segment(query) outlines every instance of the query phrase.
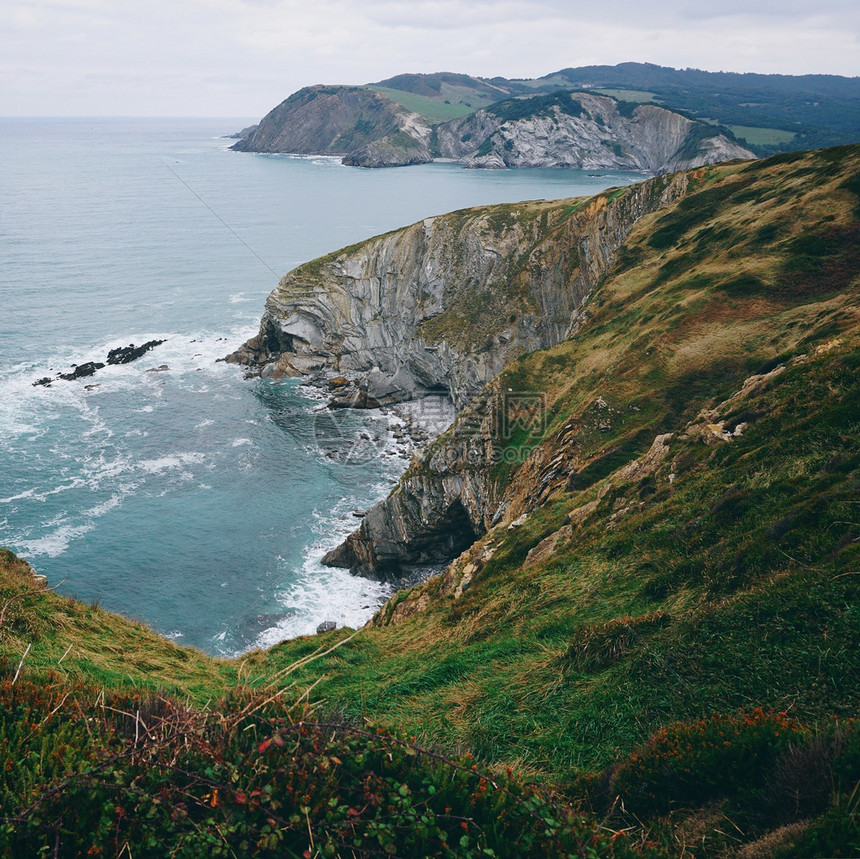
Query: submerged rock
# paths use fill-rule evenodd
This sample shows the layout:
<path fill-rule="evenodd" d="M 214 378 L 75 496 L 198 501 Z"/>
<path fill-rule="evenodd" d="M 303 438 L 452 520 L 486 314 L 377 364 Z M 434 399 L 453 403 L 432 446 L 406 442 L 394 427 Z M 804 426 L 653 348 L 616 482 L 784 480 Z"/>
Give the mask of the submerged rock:
<path fill-rule="evenodd" d="M 91 376 L 107 365 L 116 365 L 130 363 L 152 349 L 167 341 L 163 340 L 151 340 L 140 346 L 130 345 L 126 347 L 118 347 L 109 351 L 106 358 L 106 363 L 102 362 L 91 361 L 80 365 L 72 365 L 74 369 L 69 373 L 61 373 L 55 378 L 43 377 L 34 382 L 32 386 L 50 386 L 53 381 L 60 380 L 70 381 Z M 162 365 L 158 370 L 166 370 L 168 365 Z"/>
<path fill-rule="evenodd" d="M 76 368 L 70 373 L 64 374 L 59 374 L 58 379 L 67 380 L 69 381 L 94 375 L 96 371 L 103 368 L 106 364 L 99 362 L 87 362 L 81 365 L 72 365 Z"/>
<path fill-rule="evenodd" d="M 151 340 L 140 346 L 136 347 L 133 343 L 126 347 L 119 347 L 109 351 L 106 360 L 108 365 L 114 365 L 130 363 L 157 346 L 167 341 L 164 340 Z"/>

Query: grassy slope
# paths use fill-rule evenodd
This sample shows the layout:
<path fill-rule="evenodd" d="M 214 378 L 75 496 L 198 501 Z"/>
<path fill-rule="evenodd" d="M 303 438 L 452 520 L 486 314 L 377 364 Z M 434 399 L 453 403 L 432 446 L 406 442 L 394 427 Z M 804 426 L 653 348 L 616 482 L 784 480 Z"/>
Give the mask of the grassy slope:
<path fill-rule="evenodd" d="M 622 101 L 641 103 L 653 103 L 656 99 L 655 93 L 643 90 L 627 89 L 593 88 L 593 92 L 610 96 Z"/>
<path fill-rule="evenodd" d="M 574 340 L 518 361 L 500 384 L 513 389 L 547 391 L 551 419 L 545 443 L 560 452 L 559 430 L 573 425 L 578 477 L 552 495 L 521 528 L 488 535 L 497 550 L 459 601 L 437 579 L 400 600 L 429 596 L 429 607 L 402 624 L 363 630 L 358 638 L 315 667 L 319 693 L 354 715 L 370 717 L 446 747 L 465 746 L 491 760 L 561 780 L 611 763 L 671 718 L 764 703 L 814 719 L 857 709 L 856 533 L 857 445 L 857 147 L 769 162 L 710 169 L 697 192 L 668 212 L 645 219 L 631 236 L 618 267 L 592 300 L 590 323 Z M 739 439 L 709 447 L 697 438 L 675 438 L 665 468 L 635 485 L 617 485 L 610 472 L 647 450 L 657 433 L 682 431 L 703 406 L 719 403 L 740 388 L 747 376 L 837 339 L 841 344 L 790 369 L 719 418 L 750 423 Z M 604 491 L 598 511 L 549 558 L 525 570 L 525 553 L 562 525 L 568 513 Z M 317 645 L 296 640 L 255 657 L 263 674 Z M 592 417 L 598 395 L 610 406 L 610 426 L 603 430 Z M 577 655 L 597 650 L 594 660 Z"/>
<path fill-rule="evenodd" d="M 368 87 L 406 108 L 425 117 L 432 122 L 444 122 L 467 115 L 488 104 L 493 103 L 490 99 L 462 88 L 454 88 L 446 85 L 439 98 L 435 98 L 382 86 L 372 86 Z"/>
<path fill-rule="evenodd" d="M 483 107 L 487 107 L 505 97 L 494 99 L 486 94 L 464 86 L 455 86 L 446 83 L 441 86 L 438 96 L 430 96 L 379 85 L 369 85 L 368 87 L 406 108 L 424 117 L 432 123 L 445 122 L 468 115 Z M 730 124 L 729 129 L 739 138 L 743 138 L 749 146 L 766 148 L 761 151 L 773 151 L 790 144 L 797 132 L 771 127 L 757 127 Z M 637 103 L 653 103 L 658 102 L 672 110 L 671 101 L 666 103 L 653 92 L 639 89 L 609 88 L 593 88 L 593 92 L 614 97 L 619 100 Z M 570 82 L 563 78 L 558 78 L 558 89 L 570 89 Z M 720 124 L 717 120 L 709 120 L 702 117 L 702 121 Z M 541 86 L 545 88 L 547 81 L 542 81 Z M 537 81 L 526 82 L 537 85 Z"/>
<path fill-rule="evenodd" d="M 749 711 L 758 705 L 786 711 L 808 727 L 857 713 L 858 672 L 858 477 L 860 426 L 857 282 L 858 146 L 699 171 L 698 190 L 668 210 L 642 220 L 590 305 L 590 319 L 575 339 L 518 361 L 499 383 L 503 387 L 546 391 L 549 420 L 544 436 L 515 440 L 549 459 L 560 455 L 569 471 L 519 528 L 497 528 L 469 556 L 492 544 L 494 556 L 478 564 L 471 586 L 458 600 L 453 595 L 465 558 L 444 576 L 397 597 L 374 626 L 303 667 L 295 662 L 345 639 L 346 631 L 297 640 L 246 656 L 241 667 L 171 644 L 137 624 L 33 587 L 28 570 L 7 552 L 0 556 L 0 657 L 7 657 L 5 685 L 29 643 L 22 681 L 53 675 L 38 730 L 74 730 L 76 717 L 62 693 L 63 676 L 123 690 L 156 688 L 202 700 L 218 697 L 242 678 L 268 695 L 278 672 L 289 669 L 292 690 L 314 686 L 312 697 L 349 720 L 364 717 L 435 747 L 473 750 L 486 765 L 506 765 L 574 791 L 596 790 L 588 778 L 610 764 L 626 759 L 615 789 L 636 760 L 663 760 L 645 743 L 659 727 L 715 711 Z M 825 824 L 809 832 L 799 855 L 832 855 L 852 816 L 849 783 L 831 842 Z M 648 449 L 655 434 L 673 431 L 668 455 L 655 469 L 624 477 L 617 470 Z M 534 492 L 535 471 L 496 472 L 521 504 Z M 200 807 L 214 806 L 205 755 L 193 786 Z M 786 369 L 720 407 L 752 375 L 780 366 Z M 46 778 L 44 752 L 32 750 L 34 771 L 10 792 Z M 704 440 L 717 420 L 727 429 L 747 425 L 732 441 Z M 630 802 L 661 778 L 648 772 L 634 778 Z M 555 533 L 556 546 L 525 566 L 526 554 Z M 561 531 L 570 513 L 591 504 L 570 529 Z M 756 718 L 741 717 L 739 730 L 757 730 Z M 157 830 L 157 838 L 172 838 L 174 821 Z M 717 761 L 723 777 L 739 765 Z M 243 812 L 235 807 L 227 821 L 233 827 Z M 220 722 L 233 719 L 228 701 Z M 720 406 L 704 420 L 700 409 Z"/>
<path fill-rule="evenodd" d="M 73 680 L 103 685 L 109 688 L 133 688 L 191 697 L 201 702 L 222 694 L 236 683 L 238 665 L 224 660 L 217 660 L 191 648 L 178 646 L 160 636 L 144 625 L 81 602 L 61 596 L 34 584 L 30 567 L 7 550 L 0 548 L 0 656 L 16 667 L 26 650 L 25 672 L 39 675 L 54 670 Z"/>

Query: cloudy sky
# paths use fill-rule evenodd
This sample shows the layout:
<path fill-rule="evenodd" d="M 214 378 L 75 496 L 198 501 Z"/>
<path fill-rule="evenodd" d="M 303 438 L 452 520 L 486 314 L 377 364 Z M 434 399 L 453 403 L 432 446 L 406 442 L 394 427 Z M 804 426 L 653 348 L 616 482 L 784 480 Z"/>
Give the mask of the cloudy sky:
<path fill-rule="evenodd" d="M 724 0 L 712 4 L 693 0 L 594 0 L 589 5 L 575 0 L 213 0 L 2 0 L 0 7 L 0 115 L 161 115 L 259 117 L 297 88 L 314 83 L 365 83 L 403 72 L 459 71 L 482 76 L 536 77 L 567 66 L 635 61 L 712 70 L 860 75 L 860 4 L 855 0 Z"/>

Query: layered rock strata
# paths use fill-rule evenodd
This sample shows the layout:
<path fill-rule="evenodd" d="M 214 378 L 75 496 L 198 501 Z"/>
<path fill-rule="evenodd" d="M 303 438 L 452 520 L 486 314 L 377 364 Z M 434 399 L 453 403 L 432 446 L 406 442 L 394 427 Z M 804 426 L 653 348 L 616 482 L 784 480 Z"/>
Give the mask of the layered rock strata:
<path fill-rule="evenodd" d="M 593 198 L 484 207 L 433 218 L 359 244 L 300 267 L 287 275 L 269 297 L 259 333 L 228 358 L 268 377 L 329 373 L 353 378 L 367 405 L 407 400 L 428 391 L 447 390 L 460 408 L 466 408 L 444 448 L 428 447 L 414 462 L 390 498 L 368 511 L 358 531 L 324 561 L 372 576 L 395 576 L 403 565 L 447 560 L 484 532 L 499 512 L 488 468 L 498 453 L 498 421 L 508 408 L 528 408 L 528 403 L 487 387 L 503 367 L 524 353 L 553 345 L 575 332 L 586 299 L 614 261 L 617 250 L 638 220 L 682 197 L 695 173 L 681 173 L 606 192 Z"/>
<path fill-rule="evenodd" d="M 579 92 L 556 94 L 500 103 L 436 128 L 438 150 L 442 156 L 456 159 L 469 168 L 506 168 L 525 167 L 636 170 L 659 174 L 740 158 L 753 158 L 753 153 L 731 140 L 716 128 L 656 105 L 623 103 L 610 97 Z M 515 108 L 522 104 L 522 117 Z"/>
<path fill-rule="evenodd" d="M 436 124 L 368 87 L 316 86 L 302 89 L 277 106 L 231 148 L 242 152 L 339 155 L 346 165 L 378 168 L 426 163 L 438 157 L 455 160 L 469 168 L 505 168 L 530 167 L 634 170 L 660 174 L 736 158 L 750 158 L 754 155 L 714 127 L 653 104 L 638 105 L 587 92 L 560 92 L 505 100 L 458 119 Z"/>
<path fill-rule="evenodd" d="M 615 252 L 638 219 L 676 199 L 686 189 L 690 175 L 683 173 L 604 193 L 593 198 L 483 207 L 431 218 L 303 265 L 284 277 L 267 300 L 260 331 L 226 360 L 247 365 L 265 377 L 301 376 L 325 371 L 357 378 L 370 406 L 406 400 L 430 391 L 448 391 L 459 406 L 464 405 L 509 362 L 523 353 L 555 344 L 572 332 L 586 298 L 613 261 Z"/>

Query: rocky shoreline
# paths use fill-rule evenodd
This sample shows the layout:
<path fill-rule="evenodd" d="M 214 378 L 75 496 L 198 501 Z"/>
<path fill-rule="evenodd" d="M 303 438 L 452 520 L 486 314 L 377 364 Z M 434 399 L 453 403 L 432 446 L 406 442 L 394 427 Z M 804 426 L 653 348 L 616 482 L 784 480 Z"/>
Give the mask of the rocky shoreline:
<path fill-rule="evenodd" d="M 433 432 L 444 432 L 458 413 L 470 417 L 458 420 L 443 449 L 429 443 L 432 434 L 424 429 L 404 447 L 411 457 L 410 466 L 390 496 L 365 514 L 358 529 L 322 561 L 367 577 L 392 581 L 411 566 L 444 564 L 511 511 L 500 510 L 501 499 L 490 471 L 499 447 L 499 416 L 530 402 L 528 390 L 495 391 L 493 385 L 502 368 L 530 352 L 555 346 L 574 334 L 583 321 L 589 296 L 615 262 L 620 247 L 638 221 L 672 204 L 705 174 L 702 168 L 607 191 L 592 198 L 481 207 L 432 218 L 312 261 L 287 274 L 268 298 L 259 333 L 224 359 L 247 367 L 249 375 L 272 379 L 302 377 L 326 399 L 330 426 L 341 409 L 400 408 L 420 412 L 431 396 L 450 401 L 451 411 Z"/>
<path fill-rule="evenodd" d="M 238 133 L 233 151 L 338 156 L 346 166 L 377 168 L 408 166 L 441 160 L 457 162 L 468 169 L 549 168 L 631 170 L 657 175 L 735 158 L 752 158 L 754 154 L 715 126 L 655 104 L 633 104 L 588 91 L 559 91 L 499 101 L 461 117 L 439 123 L 407 108 L 371 88 L 344 86 L 311 86 L 298 91 L 268 113 L 258 124 Z"/>

